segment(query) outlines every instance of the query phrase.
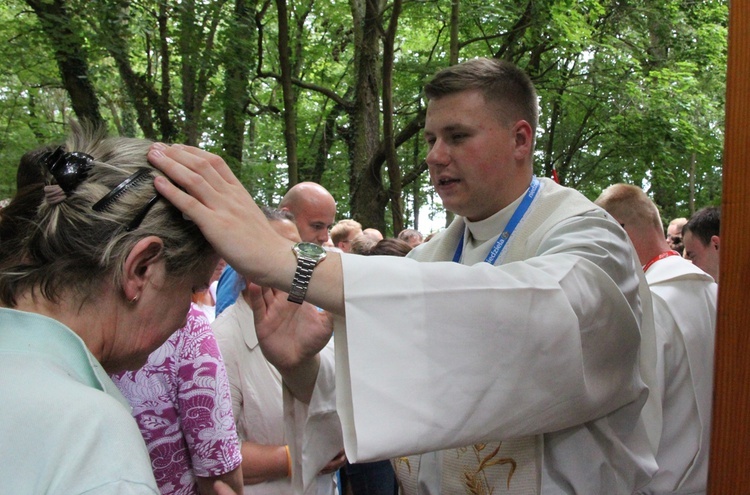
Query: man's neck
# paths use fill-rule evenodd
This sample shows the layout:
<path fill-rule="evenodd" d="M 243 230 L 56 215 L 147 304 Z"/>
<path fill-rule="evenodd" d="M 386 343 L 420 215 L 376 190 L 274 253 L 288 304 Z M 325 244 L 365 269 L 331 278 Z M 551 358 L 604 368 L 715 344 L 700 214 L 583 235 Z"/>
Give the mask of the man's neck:
<path fill-rule="evenodd" d="M 671 249 L 665 240 L 659 236 L 658 238 L 654 238 L 652 242 L 647 245 L 636 246 L 640 264 L 643 266 L 664 253 L 671 251 Z"/>

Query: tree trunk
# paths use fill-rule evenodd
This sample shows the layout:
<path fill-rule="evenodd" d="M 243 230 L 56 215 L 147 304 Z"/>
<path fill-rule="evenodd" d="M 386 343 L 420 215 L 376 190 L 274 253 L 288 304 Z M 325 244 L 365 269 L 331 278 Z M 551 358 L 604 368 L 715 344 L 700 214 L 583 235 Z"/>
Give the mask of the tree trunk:
<path fill-rule="evenodd" d="M 449 59 L 450 65 L 454 65 L 458 63 L 459 51 L 459 34 L 460 0 L 452 0 L 451 3 L 450 26 L 450 36 Z"/>
<path fill-rule="evenodd" d="M 299 174 L 297 150 L 296 107 L 296 101 L 294 89 L 292 82 L 292 65 L 289 41 L 289 17 L 286 0 L 275 0 L 278 16 L 278 44 L 282 91 L 284 104 L 284 133 L 289 182 L 289 188 L 299 182 Z"/>
<path fill-rule="evenodd" d="M 693 152 L 690 157 L 689 176 L 689 196 L 688 203 L 690 215 L 695 214 L 695 189 L 696 167 L 696 154 L 697 153 Z"/>
<path fill-rule="evenodd" d="M 397 158 L 394 141 L 393 108 L 393 90 L 392 86 L 395 36 L 398 24 L 398 18 L 401 12 L 402 4 L 401 0 L 394 0 L 390 19 L 384 42 L 383 69 L 383 125 L 384 145 L 389 178 L 389 194 L 391 207 L 393 231 L 395 235 L 402 230 L 404 225 L 401 180 L 401 170 Z"/>
<path fill-rule="evenodd" d="M 33 9 L 39 20 L 43 30 L 54 49 L 56 60 L 64 87 L 69 95 L 72 107 L 79 120 L 88 122 L 96 126 L 105 125 L 104 119 L 101 115 L 97 95 L 89 77 L 88 60 L 82 37 L 75 31 L 73 21 L 67 10 L 64 0 L 55 0 L 51 2 L 40 0 L 26 0 L 27 4 Z"/>
<path fill-rule="evenodd" d="M 714 392 L 708 485 L 708 493 L 714 495 L 739 495 L 747 493 L 750 482 L 750 472 L 747 468 L 750 457 L 750 451 L 747 447 L 750 440 L 750 334 L 747 330 L 750 326 L 750 306 L 747 294 L 747 284 L 750 279 L 750 265 L 747 254 L 750 250 L 749 222 L 750 200 L 750 176 L 747 172 L 750 162 L 746 145 L 750 139 L 750 127 L 746 124 L 750 118 L 750 33 L 747 29 L 750 18 L 750 5 L 746 2 L 735 2 L 730 10 L 728 63 L 726 93 L 726 122 L 722 208 L 721 218 L 720 278 L 715 353 Z"/>
<path fill-rule="evenodd" d="M 195 0 L 184 0 L 179 6 L 181 27 L 179 37 L 179 43 L 181 58 L 182 109 L 185 116 L 183 131 L 186 144 L 198 146 L 202 130 L 202 123 L 203 105 L 208 92 L 208 81 L 210 76 L 216 68 L 212 61 L 215 35 L 221 19 L 220 14 L 225 0 L 216 1 L 206 4 L 200 3 L 200 7 L 206 7 L 205 17 L 198 23 Z"/>
<path fill-rule="evenodd" d="M 97 33 L 102 44 L 113 59 L 120 75 L 123 85 L 136 113 L 136 121 L 147 139 L 160 139 L 166 142 L 174 141 L 176 130 L 169 115 L 169 81 L 163 82 L 161 96 L 156 90 L 148 78 L 136 72 L 131 65 L 128 28 L 129 16 L 120 14 L 127 11 L 128 3 L 118 0 L 100 2 L 101 16 Z M 168 39 L 169 34 L 166 28 L 167 16 L 166 8 L 162 2 L 157 19 L 160 37 L 159 42 L 162 55 L 162 70 L 165 70 L 164 74 L 169 74 Z M 154 126 L 154 114 L 159 125 L 159 133 Z"/>
<path fill-rule="evenodd" d="M 352 131 L 350 199 L 350 205 L 353 218 L 361 223 L 365 228 L 372 227 L 385 231 L 384 209 L 388 199 L 384 191 L 380 165 L 375 163 L 373 159 L 379 146 L 380 117 L 379 100 L 379 37 L 380 27 L 378 23 L 380 15 L 376 0 L 367 0 L 360 3 L 352 1 L 352 10 L 354 19 L 355 45 L 355 89 L 354 106 L 350 116 Z"/>
<path fill-rule="evenodd" d="M 234 22 L 230 24 L 227 47 L 224 56 L 225 77 L 224 100 L 223 145 L 223 156 L 235 175 L 242 181 L 242 163 L 245 140 L 246 118 L 246 107 L 249 101 L 249 74 L 255 58 L 253 41 L 256 36 L 253 18 L 255 0 L 235 0 L 235 4 L 233 16 Z"/>

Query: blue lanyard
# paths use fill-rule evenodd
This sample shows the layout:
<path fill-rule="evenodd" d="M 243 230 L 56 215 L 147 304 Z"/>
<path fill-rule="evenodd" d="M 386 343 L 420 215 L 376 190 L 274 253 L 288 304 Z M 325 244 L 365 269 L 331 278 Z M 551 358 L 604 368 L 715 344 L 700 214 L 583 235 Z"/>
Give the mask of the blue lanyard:
<path fill-rule="evenodd" d="M 500 235 L 486 257 L 484 261 L 492 265 L 496 262 L 514 231 L 527 211 L 534 199 L 540 187 L 540 182 L 534 175 L 527 193 L 522 201 L 519 205 L 506 226 L 504 231 Z M 460 263 L 462 255 L 464 242 L 464 235 L 460 240 L 453 258 L 453 262 Z"/>

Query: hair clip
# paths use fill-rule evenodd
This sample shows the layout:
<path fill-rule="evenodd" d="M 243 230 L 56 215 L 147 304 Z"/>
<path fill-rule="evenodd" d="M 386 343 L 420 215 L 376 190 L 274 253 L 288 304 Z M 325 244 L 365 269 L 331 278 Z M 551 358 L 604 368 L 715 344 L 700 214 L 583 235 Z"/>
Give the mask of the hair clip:
<path fill-rule="evenodd" d="M 98 213 L 106 210 L 126 192 L 130 188 L 143 182 L 151 177 L 151 170 L 147 168 L 141 168 L 120 183 L 96 203 L 91 208 Z M 157 192 L 136 215 L 131 222 L 127 225 L 125 230 L 129 232 L 136 229 L 141 223 L 151 208 L 158 200 L 161 197 Z"/>
<path fill-rule="evenodd" d="M 93 211 L 101 212 L 105 210 L 123 194 L 127 191 L 127 189 L 140 183 L 150 175 L 150 170 L 146 168 L 141 168 L 120 183 L 96 203 L 92 207 Z"/>
<path fill-rule="evenodd" d="M 68 196 L 71 193 L 88 177 L 88 173 L 93 165 L 93 157 L 85 153 L 79 152 L 65 152 L 63 147 L 58 147 L 54 152 L 46 153 L 43 159 L 44 165 L 53 176 L 60 187 Z"/>

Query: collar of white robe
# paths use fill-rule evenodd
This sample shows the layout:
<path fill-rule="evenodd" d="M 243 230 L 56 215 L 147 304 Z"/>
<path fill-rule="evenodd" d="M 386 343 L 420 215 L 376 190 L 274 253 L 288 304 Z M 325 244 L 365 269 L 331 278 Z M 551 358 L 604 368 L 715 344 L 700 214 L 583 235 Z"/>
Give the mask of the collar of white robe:
<path fill-rule="evenodd" d="M 496 262 L 506 245 L 508 240 L 528 210 L 531 204 L 536 196 L 540 186 L 540 181 L 533 175 L 531 183 L 524 198 L 517 208 L 503 231 L 499 236 L 487 255 L 484 261 L 492 265 Z M 463 254 L 464 236 L 462 236 L 453 257 L 453 262 L 460 263 Z"/>

